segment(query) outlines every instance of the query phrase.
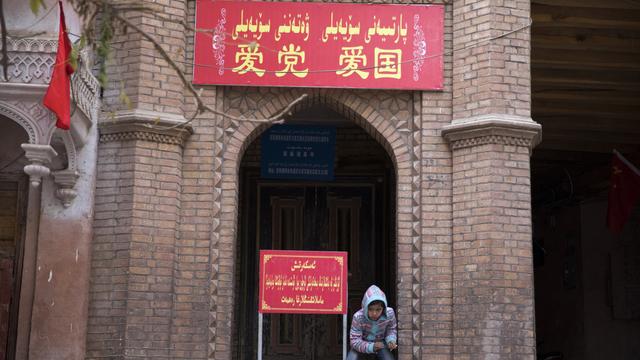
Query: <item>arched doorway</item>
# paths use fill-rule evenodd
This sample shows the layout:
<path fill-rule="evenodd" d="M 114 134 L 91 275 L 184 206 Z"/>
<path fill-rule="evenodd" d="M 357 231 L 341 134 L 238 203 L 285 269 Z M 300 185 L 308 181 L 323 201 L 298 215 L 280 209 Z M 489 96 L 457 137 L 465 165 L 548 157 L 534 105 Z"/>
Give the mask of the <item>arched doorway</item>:
<path fill-rule="evenodd" d="M 29 137 L 22 127 L 14 121 L 0 115 L 3 131 L 0 135 L 0 359 L 13 359 L 15 351 L 18 321 L 18 308 L 24 248 L 23 238 L 26 212 L 27 190 L 27 177 L 23 170 L 27 162 L 20 144 L 29 143 Z"/>
<path fill-rule="evenodd" d="M 261 137 L 256 138 L 248 147 L 243 156 L 239 173 L 240 183 L 238 237 L 236 252 L 236 282 L 233 359 L 254 359 L 257 352 L 257 258 L 259 249 L 349 251 L 349 316 L 359 309 L 362 294 L 369 285 L 375 283 L 385 288 L 391 306 L 395 306 L 396 270 L 395 205 L 395 172 L 393 164 L 384 148 L 364 130 L 340 114 L 322 105 L 312 105 L 294 114 L 286 124 L 305 124 L 317 126 L 335 126 L 336 132 L 335 180 L 330 182 L 262 179 L 260 175 Z M 342 348 L 342 318 L 336 315 L 313 316 L 312 315 L 266 315 L 263 333 L 263 353 L 265 359 L 340 359 Z"/>

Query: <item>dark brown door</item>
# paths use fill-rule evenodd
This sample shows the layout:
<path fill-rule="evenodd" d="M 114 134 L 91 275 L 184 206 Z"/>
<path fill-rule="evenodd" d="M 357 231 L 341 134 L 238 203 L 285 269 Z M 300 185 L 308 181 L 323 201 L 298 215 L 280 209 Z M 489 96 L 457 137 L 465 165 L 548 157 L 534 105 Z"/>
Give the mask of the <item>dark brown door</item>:
<path fill-rule="evenodd" d="M 13 181 L 0 179 L 0 360 L 13 359 L 15 352 L 17 321 L 21 274 L 23 242 L 24 208 L 24 200 L 26 196 L 25 181 Z"/>
<path fill-rule="evenodd" d="M 384 182 L 377 177 L 322 184 L 252 182 L 255 190 L 255 206 L 249 206 L 249 213 L 255 214 L 255 223 L 244 222 L 247 240 L 254 239 L 255 245 L 248 245 L 243 248 L 243 275 L 241 282 L 245 284 L 245 292 L 240 306 L 251 311 L 240 310 L 240 316 L 245 318 L 239 328 L 239 332 L 247 332 L 244 341 L 240 341 L 240 359 L 255 358 L 255 349 L 248 350 L 257 343 L 249 332 L 257 332 L 251 313 L 255 314 L 257 278 L 247 273 L 254 273 L 258 249 L 345 251 L 349 252 L 349 317 L 359 309 L 362 294 L 367 287 L 374 283 L 389 288 L 390 279 L 394 276 L 390 272 L 390 258 L 394 255 L 384 250 L 389 247 L 389 215 L 385 205 Z M 266 314 L 264 318 L 263 341 L 263 357 L 268 360 L 309 359 L 342 359 L 342 315 L 312 315 Z M 254 252 L 250 256 L 245 251 Z"/>

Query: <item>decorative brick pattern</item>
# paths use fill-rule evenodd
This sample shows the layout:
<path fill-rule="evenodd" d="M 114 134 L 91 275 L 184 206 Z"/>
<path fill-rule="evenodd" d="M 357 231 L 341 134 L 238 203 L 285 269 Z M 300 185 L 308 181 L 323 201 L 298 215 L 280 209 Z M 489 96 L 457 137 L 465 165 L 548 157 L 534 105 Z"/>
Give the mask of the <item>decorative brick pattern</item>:
<path fill-rule="evenodd" d="M 221 159 L 219 139 L 221 132 L 216 125 L 215 118 L 209 114 L 192 122 L 196 130 L 185 145 L 183 159 L 180 223 L 179 224 L 180 234 L 176 242 L 176 270 L 174 274 L 175 288 L 174 316 L 171 336 L 173 349 L 172 355 L 174 359 L 206 359 L 210 352 L 208 348 L 211 339 L 216 330 L 215 326 L 210 328 L 210 306 L 216 306 L 218 299 L 212 304 L 210 294 L 216 287 L 211 278 L 212 271 L 211 264 L 217 260 L 219 230 L 220 190 L 215 184 L 219 178 Z M 211 104 L 215 103 L 216 90 L 208 90 L 203 93 L 204 98 Z"/>
<path fill-rule="evenodd" d="M 451 31 L 452 27 L 452 6 L 448 4 L 445 8 L 445 31 L 444 86 L 442 92 L 423 92 L 421 96 L 421 107 L 419 111 L 421 118 L 421 125 L 418 131 L 423 140 L 420 145 L 421 153 L 419 159 L 422 170 L 420 187 L 421 191 L 421 238 L 420 251 L 422 258 L 421 305 L 422 322 L 421 327 L 422 359 L 452 359 L 453 350 L 452 295 L 452 208 L 451 151 L 441 132 L 443 127 L 451 123 L 452 115 L 452 57 L 450 53 L 452 45 Z"/>
<path fill-rule="evenodd" d="M 162 134 L 147 132 L 133 131 L 125 132 L 109 134 L 104 134 L 100 136 L 100 142 L 102 143 L 120 141 L 134 140 L 138 140 L 149 141 L 159 143 L 179 145 L 182 146 L 184 142 L 184 139 L 180 137 Z"/>
<path fill-rule="evenodd" d="M 218 116 L 210 113 L 203 113 L 191 123 L 195 131 L 184 145 L 182 170 L 182 183 L 179 224 L 179 235 L 176 241 L 176 269 L 174 273 L 175 298 L 171 333 L 172 359 L 207 359 L 212 352 L 211 345 L 217 329 L 209 327 L 211 315 L 210 308 L 216 306 L 218 300 L 212 303 L 210 294 L 214 291 L 217 285 L 212 278 L 212 263 L 216 262 L 218 250 L 220 201 L 221 189 L 216 185 L 219 181 L 222 156 L 222 124 Z M 206 104 L 214 108 L 218 107 L 218 91 L 214 86 L 203 90 L 202 97 Z M 185 35 L 187 49 L 185 63 L 193 63 L 193 33 L 188 31 Z M 185 91 L 185 114 L 192 114 L 196 111 L 189 94 Z M 195 1 L 188 1 L 188 23 L 195 24 Z M 186 72 L 187 76 L 191 75 L 192 67 L 187 67 Z"/>
<path fill-rule="evenodd" d="M 488 136 L 476 137 L 477 138 L 464 139 L 452 142 L 451 145 L 452 150 L 456 150 L 468 147 L 473 147 L 488 144 L 501 144 L 508 145 L 529 147 L 532 140 L 523 138 L 510 136 L 500 135 L 486 135 Z"/>

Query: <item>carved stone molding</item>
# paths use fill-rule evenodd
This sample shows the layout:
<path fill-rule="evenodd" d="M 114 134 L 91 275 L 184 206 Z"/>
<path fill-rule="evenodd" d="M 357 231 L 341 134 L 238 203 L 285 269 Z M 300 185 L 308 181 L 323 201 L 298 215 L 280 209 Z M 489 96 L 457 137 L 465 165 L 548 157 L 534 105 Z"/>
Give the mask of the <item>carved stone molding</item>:
<path fill-rule="evenodd" d="M 178 115 L 161 113 L 150 111 L 137 109 L 130 111 L 117 112 L 111 120 L 102 122 L 99 127 L 100 135 L 100 142 L 103 143 L 116 141 L 139 140 L 161 143 L 173 144 L 183 146 L 185 142 L 193 132 L 191 125 L 187 124 L 185 118 Z"/>
<path fill-rule="evenodd" d="M 58 186 L 58 188 L 55 193 L 56 197 L 61 200 L 64 207 L 69 207 L 72 201 L 76 198 L 78 194 L 74 187 L 79 175 L 75 170 L 67 169 L 66 170 L 56 171 L 53 173 L 54 181 Z"/>
<path fill-rule="evenodd" d="M 16 100 L 7 102 L 3 105 L 7 106 L 11 106 L 25 114 L 28 120 L 35 128 L 38 132 L 38 144 L 46 145 L 50 144 L 52 135 L 55 129 L 56 118 L 54 114 L 52 113 L 42 105 L 41 101 Z"/>
<path fill-rule="evenodd" d="M 19 39 L 8 39 L 7 46 L 9 61 L 9 81 L 0 84 L 0 98 L 12 102 L 18 102 L 26 104 L 32 107 L 37 106 L 48 113 L 40 104 L 50 81 L 57 49 L 57 39 L 39 38 L 23 38 Z M 91 72 L 87 53 L 83 51 L 79 65 L 71 79 L 72 97 L 72 110 L 75 114 L 72 118 L 70 130 L 75 140 L 75 144 L 82 147 L 86 141 L 90 128 L 96 123 L 100 104 L 99 93 L 99 84 Z M 50 139 L 47 138 L 39 142 L 31 142 L 45 144 Z"/>
<path fill-rule="evenodd" d="M 67 161 L 67 167 L 66 169 L 53 172 L 54 182 L 57 186 L 55 193 L 56 198 L 60 200 L 65 208 L 70 206 L 72 201 L 77 197 L 77 192 L 74 188 L 79 175 L 77 171 L 78 161 L 78 155 L 73 136 L 67 131 L 56 129 L 54 136 L 59 137 L 63 141 L 66 153 Z"/>
<path fill-rule="evenodd" d="M 49 145 L 27 144 L 22 144 L 21 146 L 25 152 L 25 155 L 30 162 L 30 164 L 26 165 L 24 169 L 25 173 L 29 175 L 32 187 L 36 188 L 41 184 L 42 178 L 48 176 L 50 173 L 49 165 L 53 158 L 57 156 L 57 152 Z"/>
<path fill-rule="evenodd" d="M 34 124 L 31 118 L 19 108 L 18 108 L 12 103 L 0 101 L 0 114 L 14 121 L 20 125 L 25 131 L 29 138 L 29 143 L 34 144 L 39 143 L 42 136 L 40 131 L 37 126 L 37 124 Z"/>
<path fill-rule="evenodd" d="M 445 126 L 442 130 L 442 134 L 450 144 L 452 150 L 487 144 L 499 144 L 519 146 L 524 146 L 528 147 L 530 151 L 541 141 L 541 125 L 533 121 L 531 118 L 511 115 L 495 114 L 490 114 L 461 119 L 454 120 L 451 125 Z"/>
<path fill-rule="evenodd" d="M 73 188 L 77 179 L 78 151 L 88 140 L 91 129 L 97 121 L 100 103 L 99 94 L 99 84 L 91 72 L 87 53 L 82 53 L 79 65 L 72 78 L 72 110 L 71 129 L 68 131 L 55 128 L 55 115 L 42 105 L 42 100 L 50 80 L 57 49 L 57 39 L 41 38 L 22 38 L 20 39 L 7 39 L 7 50 L 10 64 L 8 81 L 0 84 L 0 114 L 15 121 L 25 130 L 29 137 L 29 143 L 22 146 L 30 163 L 23 169 L 31 178 L 32 186 L 39 186 L 43 177 L 50 175 L 51 161 L 58 155 L 51 146 L 54 136 L 63 140 L 65 149 L 63 156 L 67 157 L 68 168 L 55 177 L 58 188 L 55 193 L 67 207 L 75 196 Z"/>
<path fill-rule="evenodd" d="M 8 82 L 36 84 L 48 84 L 51 78 L 51 72 L 55 59 L 57 48 L 57 39 L 35 38 L 22 38 L 20 39 L 7 39 L 7 46 L 9 61 L 8 73 L 9 77 Z"/>
<path fill-rule="evenodd" d="M 67 169 L 75 172 L 77 170 L 78 162 L 78 151 L 74 139 L 68 131 L 63 130 L 55 128 L 54 136 L 59 137 L 63 142 L 65 148 L 67 160 Z"/>

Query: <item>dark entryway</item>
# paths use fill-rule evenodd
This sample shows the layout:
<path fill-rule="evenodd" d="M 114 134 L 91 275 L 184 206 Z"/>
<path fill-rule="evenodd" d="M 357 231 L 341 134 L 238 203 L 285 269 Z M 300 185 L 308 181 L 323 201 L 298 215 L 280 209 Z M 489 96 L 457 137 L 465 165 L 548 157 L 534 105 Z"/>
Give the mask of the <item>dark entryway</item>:
<path fill-rule="evenodd" d="M 255 140 L 245 153 L 241 168 L 241 203 L 238 233 L 235 318 L 234 325 L 235 359 L 255 359 L 257 352 L 257 294 L 258 249 L 349 251 L 349 322 L 353 313 L 359 309 L 362 295 L 369 285 L 376 284 L 385 289 L 391 306 L 395 306 L 395 206 L 393 166 L 384 149 L 362 129 L 349 123 L 334 120 L 337 127 L 335 181 L 325 182 L 270 180 L 260 178 L 260 139 Z M 296 315 L 274 314 L 264 316 L 263 345 L 263 359 L 342 359 L 342 317 L 337 315 Z M 317 109 L 327 117 L 340 118 L 338 114 L 325 109 Z"/>
<path fill-rule="evenodd" d="M 532 47 L 531 52 L 532 118 L 542 125 L 542 141 L 532 153 L 533 236 L 535 289 L 536 338 L 539 358 L 551 353 L 561 353 L 564 360 L 640 359 L 640 247 L 640 203 L 621 233 L 616 235 L 606 225 L 612 154 L 615 149 L 636 165 L 640 164 L 640 104 L 637 100 L 640 93 L 640 5 L 637 1 L 617 0 L 608 1 L 536 0 L 531 2 L 532 25 L 531 30 Z"/>
<path fill-rule="evenodd" d="M 24 232 L 26 221 L 26 206 L 28 190 L 27 178 L 23 170 L 26 163 L 23 151 L 19 144 L 28 142 L 28 137 L 22 128 L 16 123 L 8 119 L 0 117 L 0 120 L 5 128 L 4 133 L 0 135 L 0 360 L 13 359 L 15 355 L 18 323 L 18 307 L 20 296 L 20 289 L 24 248 Z"/>

